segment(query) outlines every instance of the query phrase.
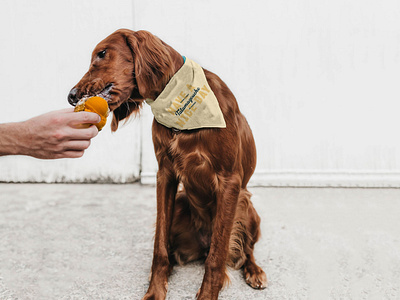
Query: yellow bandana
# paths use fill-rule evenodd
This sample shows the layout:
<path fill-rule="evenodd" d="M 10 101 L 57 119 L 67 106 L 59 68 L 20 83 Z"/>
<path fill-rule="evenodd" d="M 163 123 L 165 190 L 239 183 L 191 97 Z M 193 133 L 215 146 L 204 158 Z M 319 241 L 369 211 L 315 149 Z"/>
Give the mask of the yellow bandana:
<path fill-rule="evenodd" d="M 158 97 L 154 100 L 150 99 L 146 99 L 146 103 L 150 105 L 154 116 L 157 122 L 167 127 L 182 130 L 188 130 L 200 128 L 225 128 L 226 124 L 217 99 L 207 82 L 204 72 L 200 65 L 189 59 L 186 59 L 184 64 L 171 79 Z"/>

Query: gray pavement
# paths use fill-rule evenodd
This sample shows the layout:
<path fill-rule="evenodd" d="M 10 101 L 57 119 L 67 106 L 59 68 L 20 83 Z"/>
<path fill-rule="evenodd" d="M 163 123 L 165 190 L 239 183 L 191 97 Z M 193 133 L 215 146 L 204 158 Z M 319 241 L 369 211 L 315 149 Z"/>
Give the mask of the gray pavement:
<path fill-rule="evenodd" d="M 0 184 L 0 299 L 141 299 L 148 286 L 148 276 L 151 264 L 155 215 L 155 188 L 151 186 L 131 185 Z M 256 260 L 265 271 L 269 280 L 269 287 L 262 291 L 253 290 L 244 283 L 241 271 L 230 271 L 231 284 L 221 292 L 220 299 L 400 299 L 400 189 L 352 189 L 252 188 L 253 202 L 262 219 L 262 238 L 256 245 Z M 180 267 L 175 267 L 169 281 L 168 299 L 194 299 L 201 282 L 204 270 L 199 262 Z"/>

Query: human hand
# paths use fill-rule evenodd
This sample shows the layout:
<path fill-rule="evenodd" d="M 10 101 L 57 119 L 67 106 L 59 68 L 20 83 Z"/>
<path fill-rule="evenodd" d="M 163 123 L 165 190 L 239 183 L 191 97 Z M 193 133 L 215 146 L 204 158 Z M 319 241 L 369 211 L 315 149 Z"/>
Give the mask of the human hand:
<path fill-rule="evenodd" d="M 74 112 L 73 108 L 69 108 L 61 110 L 50 112 L 30 119 L 24 122 L 16 123 L 19 128 L 17 135 L 20 149 L 19 154 L 27 155 L 43 159 L 70 158 L 77 158 L 82 156 L 90 144 L 90 140 L 99 133 L 95 125 L 87 126 L 82 126 L 82 124 L 97 124 L 100 120 L 100 116 L 95 113 L 87 112 Z"/>

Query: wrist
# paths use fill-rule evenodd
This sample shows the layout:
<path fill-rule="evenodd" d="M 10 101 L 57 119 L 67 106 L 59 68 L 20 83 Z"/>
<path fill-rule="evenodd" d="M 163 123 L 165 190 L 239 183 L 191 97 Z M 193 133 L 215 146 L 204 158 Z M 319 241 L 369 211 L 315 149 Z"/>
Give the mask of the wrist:
<path fill-rule="evenodd" d="M 24 150 L 28 147 L 24 146 L 26 130 L 23 122 L 17 122 L 13 123 L 0 124 L 0 156 L 7 155 L 23 155 L 25 151 Z"/>
<path fill-rule="evenodd" d="M 13 155 L 17 154 L 17 151 L 15 143 L 15 137 L 13 125 L 15 123 L 8 123 L 4 124 L 0 124 L 0 155 Z"/>

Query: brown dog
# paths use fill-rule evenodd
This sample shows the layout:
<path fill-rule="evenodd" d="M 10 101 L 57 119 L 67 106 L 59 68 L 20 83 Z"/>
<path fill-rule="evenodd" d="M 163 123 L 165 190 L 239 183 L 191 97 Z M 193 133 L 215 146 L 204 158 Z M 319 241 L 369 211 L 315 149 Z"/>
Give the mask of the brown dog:
<path fill-rule="evenodd" d="M 205 77 L 217 99 L 226 124 L 226 128 L 208 128 L 178 131 L 167 127 L 154 120 L 152 127 L 154 148 L 159 167 L 157 174 L 157 216 L 150 286 L 143 299 L 165 299 L 167 290 L 167 280 L 174 263 L 182 264 L 191 261 L 205 258 L 205 272 L 202 285 L 198 293 L 198 299 L 218 299 L 219 292 L 228 279 L 226 272 L 226 265 L 236 269 L 243 267 L 245 280 L 252 288 L 263 289 L 267 284 L 266 275 L 260 267 L 256 265 L 253 253 L 254 245 L 260 235 L 260 219 L 250 200 L 251 194 L 245 188 L 256 166 L 256 149 L 252 133 L 246 120 L 240 111 L 234 95 L 218 76 L 204 69 Z M 89 70 L 71 91 L 67 99 L 73 106 L 82 96 L 100 95 L 108 100 L 109 106 L 113 112 L 112 131 L 117 130 L 119 122 L 140 110 L 144 99 L 156 99 L 176 72 L 184 65 L 184 59 L 178 52 L 149 32 L 123 29 L 115 32 L 98 44 L 93 52 Z"/>

